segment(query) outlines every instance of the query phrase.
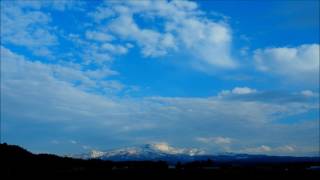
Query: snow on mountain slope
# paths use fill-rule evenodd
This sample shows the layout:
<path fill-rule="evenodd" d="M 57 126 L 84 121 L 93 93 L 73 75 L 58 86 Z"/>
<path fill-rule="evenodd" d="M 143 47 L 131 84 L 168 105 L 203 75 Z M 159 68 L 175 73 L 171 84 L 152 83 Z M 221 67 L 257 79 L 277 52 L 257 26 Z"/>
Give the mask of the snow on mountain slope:
<path fill-rule="evenodd" d="M 92 150 L 88 153 L 81 154 L 77 155 L 71 155 L 75 158 L 90 159 L 98 159 L 116 161 L 139 161 L 150 160 L 159 161 L 159 160 L 174 164 L 178 162 L 188 162 L 197 160 L 204 161 L 209 159 L 213 160 L 217 162 L 298 162 L 313 161 L 318 162 L 320 157 L 301 157 L 279 156 L 274 156 L 251 154 L 241 154 L 226 152 L 213 155 L 207 154 L 202 150 L 193 148 L 176 148 L 171 146 L 166 143 L 153 143 L 143 145 L 111 150 L 105 151 Z"/>
<path fill-rule="evenodd" d="M 87 159 L 92 158 L 97 158 L 107 160 L 156 160 L 179 159 L 187 159 L 185 158 L 191 159 L 192 156 L 200 155 L 205 154 L 203 150 L 192 148 L 176 148 L 171 146 L 166 143 L 154 143 L 150 144 L 146 144 L 141 146 L 137 146 L 124 148 L 105 151 L 92 150 L 87 154 L 83 154 L 72 156 L 74 157 Z"/>

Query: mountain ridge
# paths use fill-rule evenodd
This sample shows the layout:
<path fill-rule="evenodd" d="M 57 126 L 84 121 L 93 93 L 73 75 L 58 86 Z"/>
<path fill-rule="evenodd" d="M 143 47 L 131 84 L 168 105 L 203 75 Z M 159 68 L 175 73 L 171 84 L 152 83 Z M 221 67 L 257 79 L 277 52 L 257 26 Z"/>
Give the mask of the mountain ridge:
<path fill-rule="evenodd" d="M 119 161 L 130 160 L 166 160 L 170 159 L 171 160 L 176 159 L 185 160 L 190 159 L 188 160 L 193 160 L 193 156 L 203 155 L 204 151 L 199 149 L 193 148 L 178 148 L 172 147 L 165 143 L 151 143 L 149 144 L 145 144 L 137 146 L 121 148 L 119 149 L 114 149 L 105 151 L 95 150 L 94 149 L 87 153 L 76 155 L 72 155 L 72 157 L 86 159 L 95 158 L 93 159 L 112 160 Z"/>
<path fill-rule="evenodd" d="M 234 161 L 249 162 L 261 161 L 266 162 L 283 162 L 290 161 L 294 162 L 305 161 L 305 160 L 310 161 L 319 161 L 319 157 L 306 157 L 284 156 L 276 156 L 260 154 L 255 154 L 233 153 L 226 152 L 217 154 L 209 154 L 202 150 L 194 148 L 178 148 L 172 147 L 165 143 L 153 143 L 149 144 L 145 144 L 137 146 L 129 147 L 122 148 L 103 151 L 95 150 L 91 150 L 90 152 L 71 156 L 75 158 L 86 159 L 97 159 L 115 161 L 143 161 L 147 160 L 156 161 L 165 161 L 173 164 L 179 162 L 203 161 L 208 159 L 221 162 L 230 162 Z"/>

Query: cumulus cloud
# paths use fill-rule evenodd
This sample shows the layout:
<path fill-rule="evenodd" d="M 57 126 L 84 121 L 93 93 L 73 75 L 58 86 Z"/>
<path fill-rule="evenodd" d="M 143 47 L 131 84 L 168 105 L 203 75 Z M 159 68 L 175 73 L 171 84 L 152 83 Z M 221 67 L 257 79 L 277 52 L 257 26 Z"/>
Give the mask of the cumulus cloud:
<path fill-rule="evenodd" d="M 167 54 L 168 48 L 172 48 L 176 46 L 175 45 L 173 41 L 173 36 L 170 34 L 162 34 L 154 30 L 148 29 L 140 29 L 131 16 L 127 14 L 123 15 L 120 15 L 117 19 L 113 20 L 109 26 L 112 32 L 113 32 L 120 36 L 124 39 L 135 41 L 138 45 L 142 47 L 142 54 L 147 57 L 154 57 L 163 55 Z M 122 27 L 126 26 L 126 28 Z"/>
<path fill-rule="evenodd" d="M 71 0 L 62 0 L 58 2 L 54 1 L 40 1 L 27 0 L 23 1 L 1 1 L 1 23 L 1 37 L 2 43 L 23 47 L 31 51 L 34 55 L 44 57 L 53 57 L 52 47 L 56 47 L 59 43 L 59 38 L 57 33 L 57 27 L 52 25 L 52 19 L 51 14 L 43 11 L 44 8 L 48 8 L 53 11 L 75 10 L 82 10 L 83 3 L 79 1 Z"/>
<path fill-rule="evenodd" d="M 287 78 L 293 81 L 303 82 L 303 83 L 307 82 L 311 84 L 315 84 L 318 82 L 319 72 L 319 44 L 304 44 L 299 46 L 293 47 L 281 47 L 271 48 L 259 49 L 254 52 L 254 58 L 256 65 L 257 69 L 263 72 L 273 74 L 279 75 Z"/>
<path fill-rule="evenodd" d="M 102 65 L 109 64 L 111 63 L 113 59 L 112 60 L 112 55 L 109 53 L 100 48 L 101 47 L 94 44 L 89 44 L 91 45 L 86 46 L 86 48 L 84 51 L 83 56 L 83 60 L 85 65 L 92 64 L 96 64 L 100 66 Z"/>
<path fill-rule="evenodd" d="M 119 45 L 114 45 L 109 43 L 105 43 L 103 44 L 102 44 L 101 48 L 105 50 L 114 54 L 126 54 L 128 50 L 127 47 Z"/>
<path fill-rule="evenodd" d="M 104 42 L 113 40 L 114 38 L 114 37 L 108 34 L 102 32 L 94 31 L 86 31 L 86 35 L 85 33 L 87 39 L 92 40 Z"/>
<path fill-rule="evenodd" d="M 6 7 L 1 9 L 1 36 L 3 42 L 11 44 L 25 47 L 31 50 L 35 55 L 46 56 L 50 55 L 52 52 L 47 48 L 56 44 L 57 44 L 57 38 L 56 36 L 49 27 L 49 25 L 51 18 L 49 15 L 39 11 L 41 4 L 35 3 L 27 3 L 25 4 L 16 2 L 2 1 L 0 5 Z M 32 10 L 25 10 L 30 8 Z"/>
<path fill-rule="evenodd" d="M 235 95 L 244 95 L 256 93 L 257 91 L 256 89 L 252 89 L 248 87 L 236 87 L 231 90 L 222 90 L 221 93 L 220 91 L 218 95 L 220 96 Z"/>
<path fill-rule="evenodd" d="M 78 34 L 70 34 L 65 38 L 72 42 L 75 46 L 79 48 L 79 51 L 75 52 L 75 57 L 79 60 L 78 64 L 80 64 L 84 66 L 89 65 L 97 66 L 102 67 L 110 66 L 116 56 L 123 55 L 127 54 L 128 50 L 133 47 L 131 43 L 116 43 L 111 41 L 115 38 L 113 36 L 105 32 L 87 30 L 85 33 L 86 38 L 84 39 Z"/>
<path fill-rule="evenodd" d="M 202 71 L 209 72 L 215 68 L 225 68 L 227 69 L 236 67 L 236 61 L 231 57 L 230 48 L 232 40 L 231 31 L 230 27 L 224 21 L 215 21 L 205 18 L 204 14 L 195 2 L 187 1 L 158 1 L 154 2 L 148 1 L 130 1 L 126 2 L 107 3 L 97 8 L 95 12 L 91 12 L 90 16 L 100 23 L 104 19 L 108 25 L 99 28 L 114 34 L 123 41 L 132 42 L 140 47 L 142 55 L 146 57 L 155 57 L 164 56 L 170 53 L 184 54 L 187 52 L 192 56 L 183 63 L 191 65 L 194 68 Z M 156 18 L 162 19 L 160 27 L 154 20 Z M 145 27 L 141 22 L 147 22 L 152 27 Z"/>

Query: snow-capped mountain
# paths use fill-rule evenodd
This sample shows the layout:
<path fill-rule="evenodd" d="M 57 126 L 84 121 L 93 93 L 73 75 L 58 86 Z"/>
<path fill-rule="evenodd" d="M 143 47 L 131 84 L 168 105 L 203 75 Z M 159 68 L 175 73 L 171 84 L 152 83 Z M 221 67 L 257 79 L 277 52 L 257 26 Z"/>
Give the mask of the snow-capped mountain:
<path fill-rule="evenodd" d="M 92 158 L 96 158 L 106 160 L 124 161 L 127 160 L 162 160 L 169 161 L 167 160 L 174 161 L 186 161 L 193 160 L 195 156 L 203 155 L 204 151 L 199 149 L 191 148 L 178 148 L 172 147 L 166 143 L 153 143 L 151 144 L 147 144 L 139 146 L 130 147 L 124 148 L 105 151 L 92 150 L 86 154 L 82 154 L 74 156 L 73 157 L 88 159 Z"/>
<path fill-rule="evenodd" d="M 258 155 L 252 154 L 223 153 L 212 155 L 206 154 L 203 150 L 191 148 L 176 148 L 171 146 L 166 143 L 154 143 L 143 145 L 111 150 L 104 151 L 92 150 L 88 153 L 81 154 L 77 155 L 71 155 L 75 158 L 90 159 L 97 159 L 117 161 L 139 161 L 148 160 L 159 161 L 159 160 L 174 164 L 179 161 L 180 162 L 188 162 L 198 160 L 206 160 L 210 159 L 216 162 L 286 162 L 315 161 L 319 161 L 319 157 L 316 158 L 312 157 L 301 157 L 279 156 Z"/>

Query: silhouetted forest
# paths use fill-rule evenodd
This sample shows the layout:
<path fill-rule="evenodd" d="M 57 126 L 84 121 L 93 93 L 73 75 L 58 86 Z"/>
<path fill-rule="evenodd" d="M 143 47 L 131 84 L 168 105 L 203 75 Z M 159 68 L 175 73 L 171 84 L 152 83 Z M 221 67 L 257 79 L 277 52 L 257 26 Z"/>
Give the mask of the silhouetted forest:
<path fill-rule="evenodd" d="M 117 162 L 94 159 L 87 160 L 64 157 L 48 154 L 33 154 L 18 146 L 5 144 L 0 144 L 0 151 L 1 173 L 1 179 L 12 177 L 38 177 L 42 178 L 53 177 L 91 177 L 144 178 L 202 178 L 206 179 L 219 178 L 257 178 L 261 179 L 278 178 L 295 178 L 314 179 L 320 175 L 319 169 L 320 165 L 319 161 L 305 162 L 293 162 L 271 163 L 262 162 L 248 163 L 237 163 L 227 162 L 225 163 L 217 162 L 213 159 L 209 159 L 205 161 L 197 161 L 185 163 L 178 162 L 174 165 L 170 165 L 166 162 L 162 161 L 127 161 Z"/>

